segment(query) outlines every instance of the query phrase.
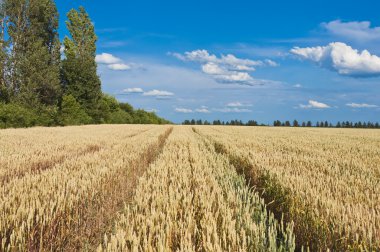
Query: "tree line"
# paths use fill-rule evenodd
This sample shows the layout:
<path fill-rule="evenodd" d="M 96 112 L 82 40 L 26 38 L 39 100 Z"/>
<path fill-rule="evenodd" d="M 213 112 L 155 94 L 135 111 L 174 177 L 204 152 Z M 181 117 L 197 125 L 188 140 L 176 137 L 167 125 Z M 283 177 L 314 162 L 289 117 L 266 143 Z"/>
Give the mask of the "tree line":
<path fill-rule="evenodd" d="M 59 14 L 54 0 L 3 0 L 0 7 L 0 128 L 15 127 L 70 125 L 109 123 L 146 123 L 163 124 L 169 122 L 152 113 L 141 110 L 135 110 L 129 103 L 120 103 L 113 97 L 102 93 L 100 79 L 97 74 L 96 53 L 96 46 L 97 38 L 93 24 L 86 10 L 82 6 L 78 10 L 73 9 L 68 12 L 66 24 L 69 35 L 64 38 L 63 44 L 61 44 L 58 32 Z"/>
<path fill-rule="evenodd" d="M 344 121 L 333 124 L 327 121 L 318 121 L 314 123 L 310 121 L 304 122 L 299 122 L 295 120 L 291 122 L 289 121 L 284 121 L 282 122 L 279 120 L 274 121 L 272 125 L 259 123 L 255 120 L 251 120 L 244 122 L 241 120 L 233 120 L 227 121 L 215 120 L 211 122 L 207 121 L 208 120 L 203 121 L 200 119 L 196 120 L 192 119 L 190 120 L 184 120 L 181 125 L 214 125 L 237 126 L 263 126 L 286 127 L 312 127 L 335 128 L 380 128 L 380 125 L 377 121 L 376 123 L 370 122 L 356 122 Z"/>

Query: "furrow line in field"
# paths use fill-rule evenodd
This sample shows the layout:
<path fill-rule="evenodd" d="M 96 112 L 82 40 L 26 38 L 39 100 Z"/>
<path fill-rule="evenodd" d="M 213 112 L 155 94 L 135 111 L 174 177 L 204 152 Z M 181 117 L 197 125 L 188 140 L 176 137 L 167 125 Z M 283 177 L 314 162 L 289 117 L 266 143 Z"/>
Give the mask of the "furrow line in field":
<path fill-rule="evenodd" d="M 108 144 L 92 155 L 85 155 L 78 159 L 69 160 L 36 176 L 26 176 L 7 185 L 0 190 L 0 251 L 65 251 L 86 250 L 90 249 L 93 241 L 97 239 L 102 234 L 95 234 L 90 228 L 97 230 L 102 230 L 107 227 L 107 222 L 116 215 L 118 210 L 117 206 L 122 207 L 122 201 L 113 202 L 117 196 L 130 186 L 133 187 L 134 180 L 127 180 L 126 177 L 133 176 L 133 169 L 138 170 L 144 162 L 151 161 L 152 157 L 147 158 L 147 153 L 153 155 L 155 147 L 160 146 L 165 136 L 164 131 L 169 128 L 153 127 L 153 130 L 147 132 L 125 140 L 128 132 L 112 132 L 106 134 L 110 136 Z M 124 188 L 118 188 L 117 179 L 125 180 L 127 185 L 120 183 Z M 124 126 L 116 129 L 129 129 Z M 113 205 L 104 205 L 105 201 Z M 99 127 L 100 131 L 107 128 Z M 97 214 L 98 210 L 102 214 Z"/>
<path fill-rule="evenodd" d="M 294 232 L 296 236 L 296 247 L 298 251 L 309 248 L 312 251 L 321 251 L 332 250 L 336 251 L 357 250 L 377 250 L 378 242 L 367 243 L 364 239 L 368 238 L 363 234 L 359 234 L 353 235 L 346 231 L 350 229 L 346 226 L 346 230 L 338 228 L 328 219 L 319 218 L 316 216 L 314 206 L 307 202 L 300 195 L 295 193 L 281 183 L 280 178 L 272 173 L 264 167 L 258 165 L 245 155 L 228 145 L 227 141 L 220 141 L 219 137 L 215 138 L 212 134 L 204 133 L 202 129 L 193 127 L 193 131 L 208 139 L 214 143 L 215 150 L 220 154 L 226 156 L 231 164 L 235 167 L 237 172 L 243 176 L 249 186 L 253 187 L 258 191 L 265 201 L 269 210 L 275 214 L 277 220 L 283 219 L 286 223 L 294 222 Z M 226 137 L 223 131 L 219 131 L 220 137 Z M 251 155 L 255 155 L 254 150 L 250 150 Z M 374 234 L 368 233 L 369 238 Z"/>
<path fill-rule="evenodd" d="M 69 159 L 77 159 L 82 156 L 95 153 L 99 151 L 102 147 L 100 144 L 95 142 L 96 143 L 89 144 L 83 148 L 76 150 L 71 151 L 63 155 L 53 156 L 49 156 L 48 158 L 44 159 L 28 164 L 22 169 L 15 170 L 11 170 L 8 172 L 0 174 L 0 186 L 3 186 L 8 183 L 12 180 L 21 178 L 27 175 L 36 175 L 44 171 L 51 169 L 55 166 L 63 163 Z M 136 136 L 145 132 L 150 129 L 140 131 L 129 135 L 125 138 L 131 138 Z"/>
<path fill-rule="evenodd" d="M 215 153 L 213 147 L 202 141 L 187 127 L 176 127 L 159 158 L 153 163 L 144 175 L 140 178 L 132 204 L 125 207 L 115 224 L 115 231 L 110 235 L 106 235 L 103 242 L 99 247 L 97 251 L 294 251 L 294 238 L 290 227 L 285 230 L 266 210 L 265 206 L 259 196 L 247 187 L 242 179 L 224 157 Z"/>

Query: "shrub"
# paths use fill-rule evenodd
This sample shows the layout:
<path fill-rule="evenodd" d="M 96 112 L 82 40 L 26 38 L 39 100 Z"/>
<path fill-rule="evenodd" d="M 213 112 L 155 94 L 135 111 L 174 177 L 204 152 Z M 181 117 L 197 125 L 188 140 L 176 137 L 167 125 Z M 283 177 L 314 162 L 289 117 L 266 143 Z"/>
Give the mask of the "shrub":
<path fill-rule="evenodd" d="M 26 127 L 30 127 L 35 125 L 37 120 L 37 116 L 35 112 L 28 109 L 18 104 L 15 103 L 3 104 L 4 103 L 0 104 L 0 128 L 11 128 Z"/>
<path fill-rule="evenodd" d="M 78 125 L 87 124 L 91 122 L 91 118 L 89 117 L 85 111 L 72 95 L 65 95 L 67 96 L 63 96 L 59 118 L 60 124 L 65 125 Z"/>

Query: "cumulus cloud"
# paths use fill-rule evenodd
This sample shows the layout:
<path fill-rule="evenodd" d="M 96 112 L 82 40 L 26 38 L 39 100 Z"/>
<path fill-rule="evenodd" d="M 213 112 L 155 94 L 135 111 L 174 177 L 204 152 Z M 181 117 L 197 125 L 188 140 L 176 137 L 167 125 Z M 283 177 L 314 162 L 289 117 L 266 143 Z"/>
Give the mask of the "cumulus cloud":
<path fill-rule="evenodd" d="M 371 54 L 367 50 L 359 51 L 341 42 L 334 42 L 326 46 L 310 47 L 303 48 L 295 47 L 290 52 L 298 56 L 299 58 L 309 60 L 316 63 L 320 66 L 337 72 L 342 75 L 357 77 L 363 77 L 380 76 L 380 57 Z"/>
<path fill-rule="evenodd" d="M 259 60 L 255 61 L 256 60 L 244 59 L 238 58 L 232 54 L 222 55 L 219 57 L 213 54 L 211 54 L 206 50 L 196 50 L 189 52 L 185 52 L 184 54 L 174 53 L 169 54 L 173 56 L 180 60 L 185 61 L 197 62 L 197 63 L 201 64 L 201 68 L 204 73 L 213 77 L 217 82 L 224 83 L 231 83 L 247 85 L 261 85 L 271 81 L 261 80 L 257 80 L 252 77 L 249 72 L 255 71 L 255 67 L 260 66 L 269 66 L 273 67 L 279 65 L 273 61 L 268 59 L 263 61 Z"/>
<path fill-rule="evenodd" d="M 340 20 L 336 20 L 326 23 L 322 23 L 322 27 L 326 30 L 333 35 L 344 38 L 355 40 L 365 41 L 380 40 L 380 27 L 371 27 L 371 22 L 367 21 L 363 21 L 343 22 Z"/>
<path fill-rule="evenodd" d="M 159 90 L 153 89 L 155 90 L 148 91 L 143 93 L 143 96 L 153 96 L 157 98 L 168 98 L 174 95 L 174 93 L 166 91 Z"/>
<path fill-rule="evenodd" d="M 205 106 L 201 106 L 201 108 L 196 109 L 195 112 L 202 113 L 210 113 L 209 109 Z"/>
<path fill-rule="evenodd" d="M 324 103 L 318 102 L 319 101 L 309 100 L 308 104 L 306 105 L 300 104 L 299 107 L 305 109 L 325 109 L 330 108 L 330 106 Z"/>
<path fill-rule="evenodd" d="M 113 64 L 120 63 L 122 60 L 116 57 L 111 54 L 105 53 L 101 53 L 103 54 L 96 55 L 96 62 L 99 64 Z"/>
<path fill-rule="evenodd" d="M 95 59 L 98 64 L 106 65 L 108 69 L 116 71 L 123 71 L 132 69 L 132 68 L 134 64 L 126 64 L 119 58 L 118 58 L 111 54 L 107 53 L 101 53 L 103 54 L 96 55 L 96 59 Z"/>
<path fill-rule="evenodd" d="M 228 107 L 248 107 L 252 106 L 251 104 L 243 103 L 236 101 L 238 102 L 231 102 L 226 105 Z"/>
<path fill-rule="evenodd" d="M 377 105 L 362 103 L 358 104 L 360 103 L 350 103 L 346 104 L 346 106 L 354 108 L 378 108 L 378 106 Z"/>
<path fill-rule="evenodd" d="M 191 109 L 183 108 L 175 108 L 175 111 L 181 113 L 192 113 L 193 111 Z"/>
<path fill-rule="evenodd" d="M 218 112 L 227 113 L 246 113 L 251 112 L 253 111 L 245 108 L 231 107 L 226 107 L 224 108 L 214 108 L 213 110 Z"/>
<path fill-rule="evenodd" d="M 131 66 L 123 63 L 119 63 L 115 64 L 111 64 L 107 65 L 108 68 L 112 70 L 118 71 L 122 71 L 131 69 Z"/>
<path fill-rule="evenodd" d="M 212 62 L 210 62 L 203 65 L 202 66 L 202 71 L 207 74 L 214 75 L 220 75 L 228 73 L 229 72 L 222 68 L 218 65 Z"/>
<path fill-rule="evenodd" d="M 137 93 L 142 93 L 144 92 L 142 88 L 126 88 L 128 89 L 124 89 L 123 92 L 124 93 L 128 94 Z"/>
<path fill-rule="evenodd" d="M 301 88 L 303 86 L 300 84 L 296 84 L 292 86 L 296 88 Z"/>

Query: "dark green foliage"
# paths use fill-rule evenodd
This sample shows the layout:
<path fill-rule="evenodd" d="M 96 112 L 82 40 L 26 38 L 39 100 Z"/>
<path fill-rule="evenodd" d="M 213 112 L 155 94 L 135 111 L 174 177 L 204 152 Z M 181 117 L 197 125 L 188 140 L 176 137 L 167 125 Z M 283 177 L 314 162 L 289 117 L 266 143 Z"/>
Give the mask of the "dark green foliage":
<path fill-rule="evenodd" d="M 35 126 L 36 124 L 37 118 L 37 114 L 33 111 L 22 106 L 18 104 L 8 104 L 0 103 L 0 128 L 9 128 L 24 127 L 28 127 Z"/>
<path fill-rule="evenodd" d="M 78 125 L 87 124 L 91 122 L 91 118 L 89 117 L 81 106 L 72 95 L 66 95 L 62 97 L 61 109 L 59 115 L 59 123 L 62 125 Z"/>
<path fill-rule="evenodd" d="M 160 118 L 153 112 L 147 112 L 143 110 L 139 109 L 133 113 L 134 123 L 137 124 L 169 124 L 170 122 L 164 119 Z"/>
<path fill-rule="evenodd" d="M 59 76 L 59 51 L 60 45 L 58 37 L 58 13 L 54 1 L 50 0 L 29 1 L 25 0 L 6 0 L 4 8 L 7 18 L 8 24 L 7 29 L 9 37 L 9 45 L 10 51 L 9 58 L 10 64 L 7 65 L 9 75 L 5 81 L 8 88 L 8 95 L 11 99 L 30 107 L 42 105 L 56 105 L 59 99 L 61 86 Z"/>
<path fill-rule="evenodd" d="M 97 73 L 97 65 L 95 61 L 96 53 L 96 45 L 97 38 L 95 34 L 94 27 L 89 16 L 83 7 L 79 7 L 79 11 L 72 9 L 68 14 L 68 20 L 66 24 L 72 38 L 65 37 L 64 41 L 65 53 L 66 58 L 62 61 L 62 75 L 65 94 L 73 95 L 85 110 L 93 119 L 95 123 L 102 123 L 105 119 L 100 107 L 99 101 L 101 98 L 101 83 Z"/>

